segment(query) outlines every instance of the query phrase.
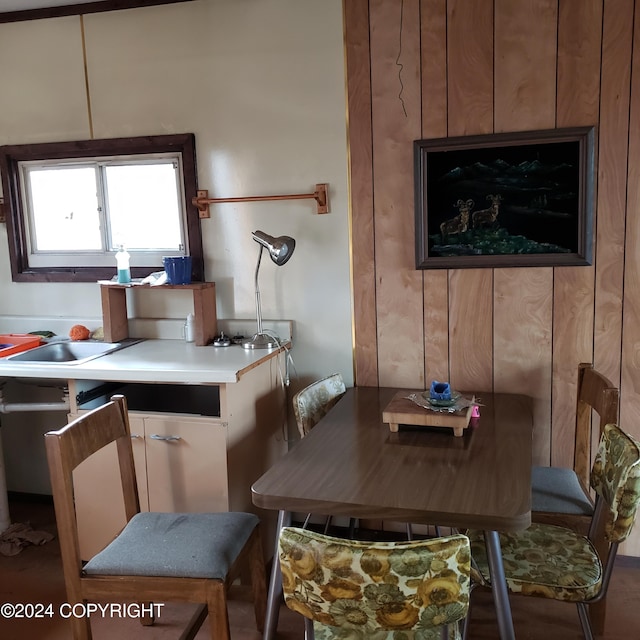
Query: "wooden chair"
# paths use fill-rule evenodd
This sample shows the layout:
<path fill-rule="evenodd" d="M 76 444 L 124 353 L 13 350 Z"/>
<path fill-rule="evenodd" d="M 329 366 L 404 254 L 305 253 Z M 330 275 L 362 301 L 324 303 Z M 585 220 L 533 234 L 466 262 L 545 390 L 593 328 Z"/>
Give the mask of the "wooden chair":
<path fill-rule="evenodd" d="M 59 430 L 46 433 L 45 438 L 68 603 L 72 604 L 90 601 L 148 603 L 160 601 L 194 602 L 200 604 L 181 638 L 193 638 L 208 614 L 212 640 L 230 639 L 226 592 L 244 562 L 249 563 L 257 626 L 262 631 L 266 605 L 266 581 L 258 517 L 248 513 L 140 513 L 126 401 L 123 396 L 113 396 L 110 402 L 81 416 Z M 74 504 L 72 472 L 81 462 L 111 442 L 116 442 L 127 524 L 116 538 L 83 566 L 80 556 Z M 74 640 L 89 640 L 91 636 L 90 618 L 71 617 Z M 153 618 L 142 621 L 149 625 Z"/>
<path fill-rule="evenodd" d="M 374 638 L 378 640 L 413 638 L 428 640 L 459 638 L 458 621 L 465 617 L 468 609 L 470 582 L 470 555 L 468 538 L 461 534 L 417 541 L 385 542 L 366 542 L 341 539 L 299 528 L 283 527 L 279 539 L 279 554 L 285 605 L 305 617 L 305 640 L 326 640 L 342 638 Z"/>
<path fill-rule="evenodd" d="M 575 427 L 574 469 L 554 467 L 533 467 L 532 472 L 532 521 L 569 527 L 583 534 L 587 534 L 593 512 L 594 504 L 589 491 L 589 477 L 592 461 L 592 447 L 593 437 L 592 420 L 594 411 L 599 419 L 599 438 L 605 425 L 610 423 L 617 424 L 618 420 L 619 391 L 607 378 L 593 368 L 592 363 L 581 363 L 578 368 L 577 403 Z M 602 598 L 597 604 L 590 607 L 593 627 L 597 633 L 602 633 L 604 629 L 606 610 L 606 599 Z M 608 544 L 602 535 L 600 539 L 594 539 L 594 543 L 601 554 L 606 553 Z"/>
<path fill-rule="evenodd" d="M 596 501 L 588 536 L 584 536 L 569 528 L 535 522 L 525 531 L 499 534 L 508 590 L 513 593 L 576 603 L 585 639 L 592 640 L 593 636 L 588 606 L 605 598 L 612 574 L 619 544 L 627 538 L 634 523 L 640 501 L 640 445 L 614 424 L 607 424 L 604 429 L 591 474 L 590 484 L 596 494 Z M 483 533 L 478 530 L 469 532 L 475 570 L 472 575 L 476 581 L 485 586 L 490 586 L 490 575 Z M 607 541 L 604 553 L 594 543 L 602 538 Z"/>
<path fill-rule="evenodd" d="M 537 522 L 546 522 L 579 528 L 588 527 L 593 511 L 593 503 L 589 491 L 589 477 L 592 461 L 592 411 L 597 412 L 599 419 L 600 436 L 606 424 L 618 422 L 618 410 L 619 392 L 609 380 L 594 369 L 592 364 L 582 362 L 578 369 L 577 408 L 576 410 L 574 464 L 573 469 L 554 467 L 534 467 L 532 471 L 532 519 Z"/>

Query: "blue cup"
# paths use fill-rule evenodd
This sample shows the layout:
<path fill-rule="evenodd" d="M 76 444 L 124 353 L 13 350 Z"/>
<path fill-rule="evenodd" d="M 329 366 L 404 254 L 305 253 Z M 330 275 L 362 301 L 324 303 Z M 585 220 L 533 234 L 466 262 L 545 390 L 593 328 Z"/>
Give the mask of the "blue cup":
<path fill-rule="evenodd" d="M 164 257 L 163 262 L 164 270 L 167 275 L 167 284 L 179 285 L 184 284 L 191 284 L 192 257 L 188 256 L 180 256 L 178 257 Z"/>

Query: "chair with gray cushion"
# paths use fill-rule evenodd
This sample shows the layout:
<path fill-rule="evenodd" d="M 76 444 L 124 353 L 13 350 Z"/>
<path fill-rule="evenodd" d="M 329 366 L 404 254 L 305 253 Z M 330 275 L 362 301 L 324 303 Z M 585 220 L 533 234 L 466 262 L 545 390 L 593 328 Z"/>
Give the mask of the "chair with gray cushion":
<path fill-rule="evenodd" d="M 598 440 L 605 425 L 618 422 L 619 391 L 607 378 L 593 368 L 592 363 L 581 363 L 578 368 L 576 417 L 575 424 L 574 468 L 548 467 L 532 467 L 532 521 L 569 527 L 583 534 L 587 533 L 593 512 L 594 503 L 589 492 L 589 475 L 593 459 L 592 452 L 592 442 Z M 597 633 L 603 633 L 607 602 L 603 599 L 590 607 L 593 626 Z M 608 546 L 605 538 L 594 539 L 594 543 L 601 553 L 605 553 Z"/>
<path fill-rule="evenodd" d="M 619 391 L 609 380 L 593 368 L 591 363 L 581 363 L 578 369 L 577 402 L 575 426 L 574 464 L 572 469 L 556 467 L 534 467 L 532 471 L 532 516 L 535 521 L 574 525 L 588 525 L 593 511 L 593 502 L 589 493 L 589 475 L 592 463 L 592 412 L 596 413 L 599 419 L 599 438 L 605 425 L 611 423 L 617 423 Z"/>
<path fill-rule="evenodd" d="M 595 507 L 588 536 L 584 536 L 569 528 L 548 524 L 534 523 L 526 530 L 499 534 L 507 587 L 511 593 L 550 599 L 576 604 L 585 639 L 592 640 L 594 636 L 590 619 L 589 606 L 602 600 L 606 595 L 614 567 L 619 544 L 627 538 L 633 526 L 640 502 L 640 445 L 614 424 L 606 424 L 592 469 L 590 484 L 596 495 Z M 490 586 L 492 580 L 482 531 L 470 531 L 472 555 L 477 572 L 471 571 L 475 579 L 481 585 Z M 603 552 L 594 542 L 601 539 L 606 540 L 606 548 Z"/>
<path fill-rule="evenodd" d="M 262 630 L 266 605 L 266 581 L 258 517 L 249 513 L 160 513 L 140 512 L 126 401 L 123 396 L 113 396 L 111 401 L 81 416 L 61 429 L 47 433 L 45 439 L 68 602 L 72 604 L 92 601 L 146 603 L 146 611 L 153 611 L 153 602 L 190 602 L 199 604 L 181 638 L 193 638 L 208 614 L 212 640 L 226 640 L 230 638 L 226 591 L 244 565 L 248 565 L 252 585 L 257 627 Z M 73 470 L 84 460 L 112 442 L 116 444 L 127 524 L 114 540 L 84 565 L 80 556 L 73 495 Z M 91 640 L 91 627 L 89 618 L 71 617 L 74 640 Z M 153 623 L 152 617 L 147 616 L 143 624 Z"/>

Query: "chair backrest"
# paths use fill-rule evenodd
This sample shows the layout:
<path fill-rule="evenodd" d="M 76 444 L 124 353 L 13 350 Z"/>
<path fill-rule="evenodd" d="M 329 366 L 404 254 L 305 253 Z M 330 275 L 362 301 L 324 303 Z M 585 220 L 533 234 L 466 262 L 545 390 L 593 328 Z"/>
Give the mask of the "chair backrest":
<path fill-rule="evenodd" d="M 377 637 L 399 637 L 405 631 L 419 628 L 423 631 L 455 623 L 466 616 L 469 604 L 470 568 L 471 561 L 469 539 L 463 535 L 412 541 L 390 542 L 365 542 L 336 538 L 304 529 L 283 527 L 279 540 L 279 558 L 286 606 L 307 618 L 326 626 L 339 637 L 339 629 L 355 631 L 354 637 Z"/>
<path fill-rule="evenodd" d="M 594 521 L 596 525 L 604 528 L 604 534 L 610 543 L 620 543 L 627 538 L 634 523 L 640 501 L 640 445 L 632 438 L 614 424 L 606 424 L 603 429 L 603 433 L 591 474 L 591 485 L 598 497 L 596 509 L 604 510 L 604 518 L 596 511 Z"/>
<path fill-rule="evenodd" d="M 584 488 L 588 488 L 591 469 L 593 461 L 592 456 L 592 442 L 597 442 L 602 435 L 605 424 L 618 424 L 619 391 L 607 378 L 593 368 L 592 363 L 581 363 L 578 368 L 577 405 L 576 415 L 574 469 Z M 600 421 L 598 438 L 592 437 L 592 411 L 597 413 Z"/>
<path fill-rule="evenodd" d="M 342 377 L 339 373 L 335 373 L 311 384 L 294 395 L 293 400 L 293 407 L 300 436 L 304 437 L 347 391 Z"/>
<path fill-rule="evenodd" d="M 45 434 L 45 443 L 50 474 L 61 553 L 65 576 L 77 575 L 79 580 L 82 567 L 78 537 L 73 488 L 73 471 L 80 463 L 105 446 L 115 441 L 117 448 L 126 517 L 128 522 L 140 510 L 126 401 L 125 396 L 117 395 L 112 397 L 111 401 L 79 417 L 60 429 Z M 74 586 L 67 584 L 68 590 Z"/>

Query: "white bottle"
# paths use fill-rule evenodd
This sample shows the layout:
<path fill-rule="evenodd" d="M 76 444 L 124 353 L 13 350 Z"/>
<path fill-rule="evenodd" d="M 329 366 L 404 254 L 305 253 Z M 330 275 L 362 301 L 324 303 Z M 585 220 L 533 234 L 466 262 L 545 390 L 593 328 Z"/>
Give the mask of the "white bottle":
<path fill-rule="evenodd" d="M 195 319 L 193 313 L 189 313 L 186 319 L 184 327 L 184 331 L 185 341 L 189 343 L 194 342 L 195 336 Z"/>
<path fill-rule="evenodd" d="M 124 284 L 131 282 L 131 278 L 129 261 L 130 257 L 129 253 L 125 250 L 123 245 L 120 245 L 119 249 L 116 254 L 117 272 L 117 282 Z"/>

